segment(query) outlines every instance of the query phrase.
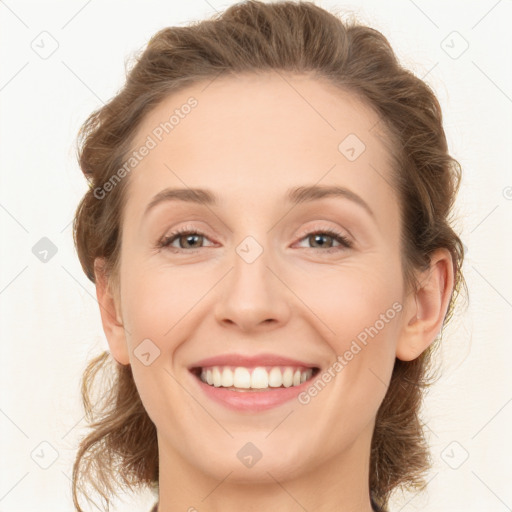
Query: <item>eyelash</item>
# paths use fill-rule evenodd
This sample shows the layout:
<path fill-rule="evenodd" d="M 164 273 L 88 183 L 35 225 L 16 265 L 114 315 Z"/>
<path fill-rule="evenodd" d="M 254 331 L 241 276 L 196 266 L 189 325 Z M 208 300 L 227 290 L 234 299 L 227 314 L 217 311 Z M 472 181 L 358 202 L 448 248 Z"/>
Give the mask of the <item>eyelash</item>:
<path fill-rule="evenodd" d="M 157 249 L 161 249 L 166 248 L 174 253 L 185 252 L 192 253 L 202 248 L 189 249 L 177 248 L 171 248 L 170 245 L 181 236 L 186 235 L 198 235 L 208 238 L 204 234 L 198 231 L 185 227 L 176 230 L 165 236 L 160 239 L 157 244 Z M 310 236 L 319 235 L 326 235 L 331 237 L 335 240 L 340 243 L 342 247 L 331 247 L 322 251 L 329 253 L 351 248 L 353 244 L 349 239 L 342 234 L 332 229 L 319 229 L 305 234 L 299 239 L 301 241 Z"/>

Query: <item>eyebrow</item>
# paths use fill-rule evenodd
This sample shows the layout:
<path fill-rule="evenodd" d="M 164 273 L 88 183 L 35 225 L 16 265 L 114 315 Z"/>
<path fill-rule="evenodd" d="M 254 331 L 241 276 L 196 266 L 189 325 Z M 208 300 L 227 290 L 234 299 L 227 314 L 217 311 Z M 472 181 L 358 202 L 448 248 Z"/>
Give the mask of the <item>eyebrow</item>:
<path fill-rule="evenodd" d="M 324 198 L 335 197 L 347 199 L 362 207 L 369 215 L 375 218 L 375 215 L 367 203 L 358 195 L 352 191 L 346 188 L 338 186 L 328 186 L 312 185 L 289 189 L 286 194 L 287 201 L 293 204 L 297 204 L 319 200 Z M 210 190 L 197 188 L 188 188 L 182 189 L 170 188 L 166 188 L 155 195 L 145 209 L 143 216 L 144 217 L 155 207 L 160 203 L 172 201 L 180 201 L 198 204 L 202 204 L 206 206 L 216 206 L 220 203 L 218 199 Z"/>

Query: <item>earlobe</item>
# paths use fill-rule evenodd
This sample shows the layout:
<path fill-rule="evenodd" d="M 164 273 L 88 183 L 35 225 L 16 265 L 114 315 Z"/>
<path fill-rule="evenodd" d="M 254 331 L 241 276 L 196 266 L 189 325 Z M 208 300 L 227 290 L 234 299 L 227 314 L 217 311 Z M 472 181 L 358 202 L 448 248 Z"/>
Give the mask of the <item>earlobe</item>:
<path fill-rule="evenodd" d="M 126 365 L 130 364 L 128 353 L 127 344 L 124 327 L 120 311 L 119 298 L 114 296 L 107 276 L 105 272 L 105 262 L 104 258 L 96 258 L 94 262 L 94 268 L 96 288 L 96 294 L 100 309 L 102 323 L 112 356 L 121 364 Z"/>
<path fill-rule="evenodd" d="M 418 357 L 435 339 L 441 330 L 451 297 L 454 285 L 454 277 L 453 262 L 450 251 L 443 248 L 435 251 L 432 255 L 429 268 L 418 276 L 418 289 L 412 292 L 404 312 L 404 324 L 396 347 L 396 357 L 404 361 L 409 361 Z"/>

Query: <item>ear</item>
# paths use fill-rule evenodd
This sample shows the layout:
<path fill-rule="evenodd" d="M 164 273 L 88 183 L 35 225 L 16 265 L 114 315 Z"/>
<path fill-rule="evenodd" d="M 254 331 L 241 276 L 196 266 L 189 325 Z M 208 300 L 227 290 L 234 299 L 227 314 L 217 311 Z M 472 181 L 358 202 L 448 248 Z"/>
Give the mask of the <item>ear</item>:
<path fill-rule="evenodd" d="M 96 258 L 94 262 L 94 268 L 96 288 L 96 294 L 99 305 L 103 328 L 109 345 L 111 354 L 120 364 L 125 365 L 129 364 L 129 359 L 125 332 L 120 311 L 120 301 L 118 295 L 114 296 L 107 276 L 105 272 L 105 262 L 104 258 Z"/>
<path fill-rule="evenodd" d="M 447 249 L 442 248 L 435 251 L 432 255 L 429 268 L 418 276 L 418 289 L 412 291 L 408 297 L 403 317 L 404 323 L 396 348 L 396 357 L 401 360 L 408 361 L 415 359 L 433 342 L 441 330 L 454 286 L 454 273 L 452 255 Z"/>

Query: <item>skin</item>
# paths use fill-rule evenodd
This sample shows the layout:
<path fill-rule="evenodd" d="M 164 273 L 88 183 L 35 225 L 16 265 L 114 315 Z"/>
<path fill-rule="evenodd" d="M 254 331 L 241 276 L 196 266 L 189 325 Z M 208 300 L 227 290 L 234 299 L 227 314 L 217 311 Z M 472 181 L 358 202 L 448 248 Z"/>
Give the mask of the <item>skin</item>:
<path fill-rule="evenodd" d="M 384 398 L 396 356 L 407 361 L 416 358 L 431 344 L 440 330 L 453 286 L 452 262 L 448 250 L 435 251 L 430 269 L 418 275 L 422 287 L 413 293 L 404 282 L 400 256 L 400 215 L 397 195 L 391 184 L 391 161 L 377 115 L 354 96 L 305 75 L 267 73 L 198 83 L 168 97 L 141 122 L 133 148 L 139 148 L 154 129 L 193 95 L 199 104 L 131 171 L 123 222 L 119 294 L 109 287 L 102 270 L 102 259 L 96 261 L 97 292 L 103 324 L 112 355 L 122 364 L 130 364 L 141 399 L 158 432 L 160 476 L 159 512 L 192 510 L 218 512 L 249 510 L 371 512 L 368 483 L 371 438 L 378 408 Z M 200 389 L 187 367 L 201 359 L 230 352 L 251 355 L 269 352 L 313 363 L 323 369 L 329 368 L 365 328 L 371 326 L 397 302 L 403 307 L 306 406 L 296 400 L 260 413 L 238 413 L 210 400 Z M 343 186 L 366 201 L 374 215 L 347 198 L 331 197 L 292 206 L 285 201 L 288 188 L 314 184 Z M 162 202 L 143 217 L 145 208 L 157 193 L 168 187 L 209 189 L 220 198 L 217 207 L 176 201 Z M 160 238 L 183 225 L 201 232 L 206 237 L 187 245 L 187 236 L 173 242 L 173 250 L 154 248 Z M 355 161 L 349 161 L 337 148 L 346 135 L 355 133 L 367 148 Z M 236 253 L 237 246 L 251 235 L 264 250 L 250 265 Z M 133 352 L 145 338 L 159 348 L 161 354 L 146 367 Z M 252 468 L 245 467 L 235 454 L 249 441 L 263 454 Z M 329 228 L 339 231 L 354 244 L 349 249 L 327 236 L 318 244 L 307 234 Z"/>

